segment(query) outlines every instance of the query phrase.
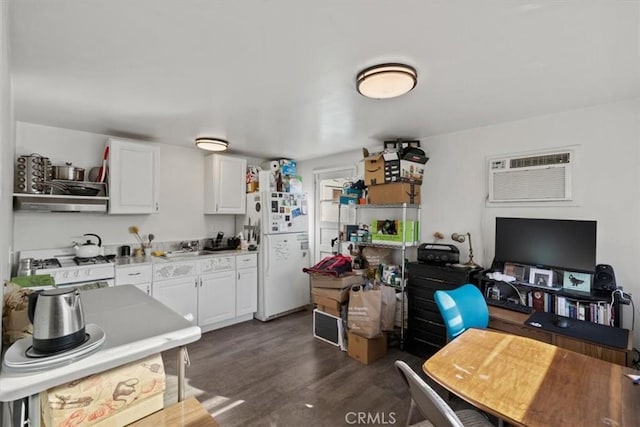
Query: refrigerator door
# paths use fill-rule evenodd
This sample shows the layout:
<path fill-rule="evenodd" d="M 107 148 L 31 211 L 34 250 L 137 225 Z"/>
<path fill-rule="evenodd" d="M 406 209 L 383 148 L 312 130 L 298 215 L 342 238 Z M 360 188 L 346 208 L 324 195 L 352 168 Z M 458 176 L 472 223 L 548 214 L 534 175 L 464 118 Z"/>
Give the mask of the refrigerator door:
<path fill-rule="evenodd" d="M 289 234 L 264 235 L 260 250 L 263 261 L 262 272 L 262 278 L 259 282 L 259 307 L 255 317 L 264 321 L 295 310 L 305 308 L 310 302 L 310 288 L 308 275 L 301 270 L 305 267 L 309 267 L 310 259 L 308 244 L 308 235 L 304 233 L 293 233 Z"/>
<path fill-rule="evenodd" d="M 307 232 L 309 227 L 309 220 L 307 200 L 306 195 L 289 193 L 273 192 L 263 193 L 263 198 L 262 209 L 264 210 L 262 233 L 267 234 L 294 233 L 303 232 Z"/>

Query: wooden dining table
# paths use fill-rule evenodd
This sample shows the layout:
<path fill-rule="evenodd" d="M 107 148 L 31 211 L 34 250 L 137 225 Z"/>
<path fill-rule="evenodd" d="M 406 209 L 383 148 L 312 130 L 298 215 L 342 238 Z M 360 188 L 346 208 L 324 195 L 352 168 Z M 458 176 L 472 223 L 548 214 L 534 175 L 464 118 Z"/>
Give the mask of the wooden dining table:
<path fill-rule="evenodd" d="M 625 374 L 640 375 L 639 371 L 584 355 L 549 344 L 523 337 L 489 330 L 469 329 L 445 346 L 423 364 L 423 371 L 438 384 L 476 407 L 513 425 L 534 427 L 567 426 L 640 426 L 640 385 L 634 385 L 632 379 Z"/>

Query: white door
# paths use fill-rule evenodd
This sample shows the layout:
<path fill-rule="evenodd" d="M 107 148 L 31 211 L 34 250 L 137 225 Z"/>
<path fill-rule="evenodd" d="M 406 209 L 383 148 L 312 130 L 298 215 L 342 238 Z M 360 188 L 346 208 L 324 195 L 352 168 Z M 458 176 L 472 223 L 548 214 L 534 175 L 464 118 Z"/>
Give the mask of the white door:
<path fill-rule="evenodd" d="M 233 318 L 236 314 L 236 286 L 235 271 L 225 271 L 223 272 L 213 273 L 200 276 L 198 300 L 198 326 L 208 325 Z"/>
<path fill-rule="evenodd" d="M 264 309 L 263 317 L 268 318 L 272 316 L 308 305 L 310 301 L 309 276 L 301 270 L 310 265 L 308 245 L 308 235 L 304 233 L 293 233 L 291 234 L 265 235 L 260 250 L 265 252 L 264 281 L 261 285 L 263 289 Z"/>
<path fill-rule="evenodd" d="M 354 209 L 345 208 L 339 209 L 339 199 L 343 186 L 353 180 L 352 176 L 355 174 L 355 168 L 351 168 L 345 168 L 315 172 L 315 229 L 314 264 L 323 258 L 331 255 L 338 250 L 337 246 L 331 244 L 338 238 L 338 224 L 346 224 L 355 221 L 355 213 Z"/>
<path fill-rule="evenodd" d="M 160 148 L 140 143 L 114 139 L 109 139 L 108 165 L 109 195 L 109 214 L 159 213 L 159 166 Z"/>
<path fill-rule="evenodd" d="M 196 323 L 197 319 L 198 297 L 198 278 L 194 276 L 190 277 L 156 281 L 153 282 L 153 296 L 158 300 L 182 316 Z"/>

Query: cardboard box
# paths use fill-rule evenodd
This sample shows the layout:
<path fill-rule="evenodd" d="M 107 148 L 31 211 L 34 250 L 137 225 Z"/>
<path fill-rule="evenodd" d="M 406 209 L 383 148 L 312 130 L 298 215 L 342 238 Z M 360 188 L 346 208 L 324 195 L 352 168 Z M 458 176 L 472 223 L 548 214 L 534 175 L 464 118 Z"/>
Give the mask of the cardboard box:
<path fill-rule="evenodd" d="M 348 332 L 348 355 L 353 358 L 365 364 L 369 364 L 379 359 L 385 355 L 387 351 L 387 341 L 386 336 L 384 333 L 376 337 L 368 339 L 360 336 L 352 332 Z"/>
<path fill-rule="evenodd" d="M 340 311 L 335 309 L 335 308 L 316 304 L 316 309 L 321 312 L 329 314 L 337 317 L 341 317 L 341 315 Z"/>
<path fill-rule="evenodd" d="M 340 311 L 341 302 L 330 298 L 316 295 L 313 295 L 313 300 L 314 304 L 315 304 L 333 309 L 337 311 Z"/>
<path fill-rule="evenodd" d="M 424 176 L 425 165 L 429 158 L 418 154 L 408 153 L 400 160 L 400 181 L 413 183 L 417 184 L 421 184 Z"/>
<path fill-rule="evenodd" d="M 405 203 L 417 205 L 421 203 L 420 196 L 420 186 L 412 183 L 398 182 L 396 183 L 392 183 L 368 186 L 368 204 L 398 204 Z"/>
<path fill-rule="evenodd" d="M 313 287 L 311 291 L 312 295 L 315 296 L 327 298 L 340 302 L 344 302 L 348 301 L 349 295 L 350 287 L 342 289 L 325 288 L 321 288 Z"/>
<path fill-rule="evenodd" d="M 373 220 L 371 224 L 371 231 L 372 243 L 397 244 L 401 245 L 403 242 L 403 235 L 404 237 L 404 241 L 408 244 L 419 243 L 419 225 L 418 221 L 410 220 L 406 221 L 394 220 L 394 228 L 397 234 L 382 234 L 381 231 L 387 220 Z"/>
<path fill-rule="evenodd" d="M 385 183 L 394 182 L 408 182 L 421 185 L 424 173 L 425 165 L 428 159 L 425 155 L 409 152 L 401 156 L 399 153 L 389 153 L 384 155 L 385 161 Z"/>
<path fill-rule="evenodd" d="M 398 160 L 398 155 L 394 152 L 379 152 L 366 157 L 364 158 L 365 168 L 365 177 L 364 181 L 367 186 L 383 184 L 388 181 L 387 174 L 389 168 L 399 170 L 399 162 L 393 162 Z"/>
<path fill-rule="evenodd" d="M 311 283 L 312 287 L 325 288 L 342 289 L 349 288 L 354 285 L 363 284 L 363 277 L 359 275 L 347 273 L 341 277 L 335 277 L 323 275 L 311 275 Z"/>
<path fill-rule="evenodd" d="M 385 160 L 382 153 L 377 153 L 364 158 L 364 169 L 365 175 L 364 177 L 365 185 L 372 186 L 377 184 L 381 184 L 385 182 Z"/>

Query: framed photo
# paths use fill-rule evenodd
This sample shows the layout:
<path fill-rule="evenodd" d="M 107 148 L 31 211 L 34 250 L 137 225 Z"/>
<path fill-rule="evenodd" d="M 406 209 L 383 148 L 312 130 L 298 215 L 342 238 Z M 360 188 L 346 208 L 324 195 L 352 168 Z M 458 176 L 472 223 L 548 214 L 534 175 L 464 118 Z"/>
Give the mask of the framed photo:
<path fill-rule="evenodd" d="M 591 281 L 592 275 L 588 273 L 579 273 L 575 272 L 565 271 L 563 275 L 563 288 L 568 290 L 586 292 L 591 292 Z"/>
<path fill-rule="evenodd" d="M 515 277 L 517 281 L 524 282 L 525 280 L 527 267 L 523 265 L 508 262 L 504 264 L 504 274 L 509 275 Z"/>
<path fill-rule="evenodd" d="M 553 284 L 553 274 L 552 270 L 539 269 L 535 268 L 531 268 L 529 276 L 529 283 L 538 286 L 546 286 L 551 287 Z"/>

